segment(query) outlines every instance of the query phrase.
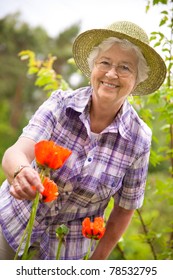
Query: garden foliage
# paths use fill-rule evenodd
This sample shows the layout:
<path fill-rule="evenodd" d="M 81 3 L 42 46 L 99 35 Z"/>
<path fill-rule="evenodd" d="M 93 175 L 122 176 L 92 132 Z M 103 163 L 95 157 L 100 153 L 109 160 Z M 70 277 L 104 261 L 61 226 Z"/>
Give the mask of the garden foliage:
<path fill-rule="evenodd" d="M 173 47 L 173 0 L 148 0 L 146 7 L 146 12 L 149 13 L 151 8 L 155 5 L 162 5 L 163 9 L 160 16 L 160 22 L 158 27 L 158 31 L 153 31 L 150 38 L 151 44 L 161 52 L 167 66 L 168 71 L 166 79 L 163 85 L 159 90 L 148 96 L 130 98 L 129 100 L 138 112 L 141 118 L 149 125 L 153 132 L 153 134 L 148 177 L 147 181 L 145 198 L 143 208 L 136 210 L 130 226 L 112 253 L 109 259 L 156 259 L 160 260 L 169 259 L 173 260 L 173 219 L 172 215 L 173 209 Z M 67 78 L 55 69 L 54 64 L 58 62 L 55 56 L 50 55 L 46 58 L 38 58 L 34 51 L 28 49 L 24 49 L 19 52 L 20 59 L 28 61 L 28 68 L 27 75 L 30 79 L 34 80 L 35 86 L 40 87 L 45 94 L 44 99 L 54 90 L 58 88 L 66 89 L 72 87 Z M 85 81 L 80 72 L 75 68 L 73 60 L 68 58 L 68 64 L 72 65 L 76 75 L 78 75 L 80 81 Z M 113 206 L 113 200 L 111 200 L 105 212 L 105 219 L 107 219 Z M 14 134 L 12 129 L 8 130 L 1 122 L 0 130 L 8 134 Z M 4 99 L 3 112 L 7 111 L 8 104 Z M 166 28 L 167 32 L 161 31 Z M 3 174 L 0 177 L 3 178 Z"/>

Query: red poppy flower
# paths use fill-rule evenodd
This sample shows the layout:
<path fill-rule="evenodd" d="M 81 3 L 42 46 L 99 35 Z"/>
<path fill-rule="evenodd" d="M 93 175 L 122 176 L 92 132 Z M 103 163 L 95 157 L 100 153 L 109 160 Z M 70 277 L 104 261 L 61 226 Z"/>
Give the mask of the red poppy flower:
<path fill-rule="evenodd" d="M 92 239 L 97 239 L 95 240 L 101 239 L 105 232 L 104 221 L 102 217 L 95 217 L 94 222 L 91 222 L 89 217 L 88 217 L 84 219 L 82 223 L 82 233 L 84 237 Z"/>
<path fill-rule="evenodd" d="M 55 182 L 51 180 L 47 177 L 45 177 L 43 181 L 44 191 L 41 193 L 43 197 L 43 202 L 50 202 L 54 200 L 58 197 L 59 193 L 58 192 L 58 186 L 54 183 Z"/>
<path fill-rule="evenodd" d="M 70 156 L 72 152 L 66 148 L 63 147 L 55 144 L 53 141 L 43 140 L 42 140 L 35 145 L 35 154 L 36 160 L 38 164 L 45 167 L 45 168 L 56 169 L 60 168 L 64 163 L 66 159 Z"/>

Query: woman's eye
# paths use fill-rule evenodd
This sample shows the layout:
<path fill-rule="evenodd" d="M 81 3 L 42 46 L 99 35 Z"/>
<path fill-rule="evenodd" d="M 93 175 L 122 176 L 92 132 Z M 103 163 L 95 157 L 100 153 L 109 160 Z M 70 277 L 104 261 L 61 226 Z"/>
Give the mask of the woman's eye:
<path fill-rule="evenodd" d="M 101 61 L 100 64 L 105 65 L 110 65 L 110 63 L 106 61 Z"/>
<path fill-rule="evenodd" d="M 117 66 L 120 67 L 118 68 L 124 71 L 130 71 L 129 67 L 126 65 L 121 65 Z"/>

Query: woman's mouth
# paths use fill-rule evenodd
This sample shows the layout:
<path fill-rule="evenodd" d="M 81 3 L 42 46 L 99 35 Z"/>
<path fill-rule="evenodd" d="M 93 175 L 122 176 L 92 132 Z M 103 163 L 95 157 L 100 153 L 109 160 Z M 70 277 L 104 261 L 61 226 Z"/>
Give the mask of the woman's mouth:
<path fill-rule="evenodd" d="M 107 87 L 114 88 L 120 87 L 117 85 L 105 82 L 102 82 L 103 85 Z"/>

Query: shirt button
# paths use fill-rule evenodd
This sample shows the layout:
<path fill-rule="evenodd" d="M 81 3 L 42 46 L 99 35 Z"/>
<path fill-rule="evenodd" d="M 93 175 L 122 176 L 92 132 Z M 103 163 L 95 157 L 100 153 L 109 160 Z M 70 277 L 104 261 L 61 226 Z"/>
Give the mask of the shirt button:
<path fill-rule="evenodd" d="M 88 162 L 91 162 L 92 160 L 92 158 L 90 156 L 88 159 Z"/>
<path fill-rule="evenodd" d="M 80 182 L 82 178 L 80 176 L 79 178 L 78 176 L 77 181 Z"/>

